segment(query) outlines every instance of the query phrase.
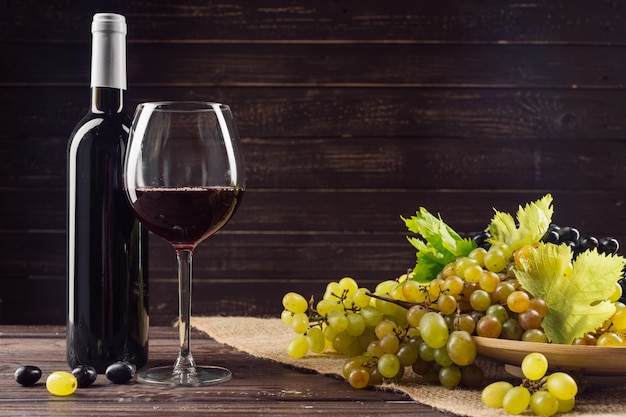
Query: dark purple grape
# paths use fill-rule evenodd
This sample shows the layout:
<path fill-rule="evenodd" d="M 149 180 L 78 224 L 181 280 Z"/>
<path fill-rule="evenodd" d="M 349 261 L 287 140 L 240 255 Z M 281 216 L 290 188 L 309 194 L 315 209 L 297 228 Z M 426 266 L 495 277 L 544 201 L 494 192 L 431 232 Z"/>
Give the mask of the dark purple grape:
<path fill-rule="evenodd" d="M 548 227 L 548 231 L 557 231 L 557 233 L 560 229 L 560 226 L 554 223 L 550 223 Z"/>
<path fill-rule="evenodd" d="M 576 243 L 578 242 L 580 238 L 580 234 L 578 230 L 577 229 L 572 227 L 567 226 L 565 227 L 561 227 L 558 231 L 560 239 L 560 242 L 565 243 L 573 242 Z"/>
<path fill-rule="evenodd" d="M 473 239 L 477 246 L 482 248 L 487 249 L 491 246 L 489 242 L 487 241 L 491 236 L 490 232 L 486 231 L 482 231 L 474 236 Z"/>
<path fill-rule="evenodd" d="M 586 250 L 590 250 L 594 249 L 598 247 L 598 239 L 592 236 L 585 236 L 579 240 L 578 250 L 581 252 Z"/>
<path fill-rule="evenodd" d="M 625 304 L 626 304 L 626 278 L 622 277 L 618 282 L 620 285 L 622 289 L 622 297 L 618 300 L 621 302 Z"/>
<path fill-rule="evenodd" d="M 41 378 L 42 372 L 40 368 L 36 366 L 20 366 L 15 372 L 15 381 L 24 386 L 29 386 L 34 384 Z"/>
<path fill-rule="evenodd" d="M 598 252 L 606 254 L 616 254 L 619 249 L 619 243 L 616 238 L 606 237 L 600 239 L 598 245 Z"/>
<path fill-rule="evenodd" d="M 106 377 L 112 382 L 116 384 L 122 384 L 128 382 L 133 376 L 135 370 L 133 366 L 126 362 L 117 362 L 108 366 L 105 372 Z"/>
<path fill-rule="evenodd" d="M 560 239 L 560 237 L 557 231 L 555 230 L 548 230 L 544 235 L 541 240 L 542 242 L 549 243 L 558 244 Z"/>
<path fill-rule="evenodd" d="M 78 388 L 84 388 L 89 386 L 94 383 L 97 377 L 97 373 L 94 367 L 90 366 L 82 365 L 72 370 L 72 374 L 76 377 L 78 384 Z"/>

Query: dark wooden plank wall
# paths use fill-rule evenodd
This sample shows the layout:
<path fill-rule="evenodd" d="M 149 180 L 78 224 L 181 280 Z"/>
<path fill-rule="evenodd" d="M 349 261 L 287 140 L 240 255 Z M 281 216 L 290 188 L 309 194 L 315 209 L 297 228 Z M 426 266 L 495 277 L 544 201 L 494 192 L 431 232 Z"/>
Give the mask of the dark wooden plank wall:
<path fill-rule="evenodd" d="M 142 101 L 158 99 L 197 99 L 221 101 L 232 105 L 245 145 L 249 189 L 240 211 L 225 229 L 199 247 L 195 261 L 195 314 L 278 314 L 281 294 L 289 288 L 320 295 L 324 282 L 349 275 L 368 283 L 395 277 L 414 264 L 414 254 L 399 216 L 409 216 L 421 205 L 441 214 L 459 232 L 472 233 L 483 228 L 492 215 L 492 207 L 513 212 L 517 205 L 551 192 L 555 196 L 556 223 L 578 226 L 583 232 L 600 236 L 612 235 L 626 242 L 626 133 L 626 3 L 617 1 L 551 0 L 417 1 L 278 0 L 80 1 L 0 0 L 0 299 L 0 323 L 63 323 L 65 291 L 65 149 L 69 133 L 89 104 L 90 20 L 95 11 L 116 11 L 127 15 L 129 27 L 128 60 L 129 110 Z M 151 313 L 153 323 L 168 323 L 176 313 L 174 256 L 170 247 L 154 237 L 151 242 Z"/>

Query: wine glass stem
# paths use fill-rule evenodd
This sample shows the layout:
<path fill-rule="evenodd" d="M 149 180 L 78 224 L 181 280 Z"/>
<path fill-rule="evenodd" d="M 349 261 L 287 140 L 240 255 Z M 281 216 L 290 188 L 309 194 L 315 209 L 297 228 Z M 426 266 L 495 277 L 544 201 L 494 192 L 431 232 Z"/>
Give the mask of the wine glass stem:
<path fill-rule="evenodd" d="M 176 253 L 178 264 L 179 298 L 179 344 L 180 348 L 179 355 L 174 367 L 180 371 L 195 367 L 195 362 L 191 354 L 190 347 L 190 328 L 191 306 L 192 280 L 192 264 L 193 252 L 189 249 L 177 249 Z"/>

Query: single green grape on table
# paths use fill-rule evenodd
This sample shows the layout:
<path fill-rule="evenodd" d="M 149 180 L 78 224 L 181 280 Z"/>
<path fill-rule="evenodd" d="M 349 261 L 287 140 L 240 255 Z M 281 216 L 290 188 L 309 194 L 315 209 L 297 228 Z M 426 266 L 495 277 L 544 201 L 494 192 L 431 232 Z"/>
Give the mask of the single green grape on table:
<path fill-rule="evenodd" d="M 55 371 L 48 376 L 46 380 L 46 387 L 48 391 L 52 394 L 56 396 L 67 396 L 73 394 L 76 390 L 78 386 L 78 382 L 75 376 L 68 372 L 62 371 Z"/>

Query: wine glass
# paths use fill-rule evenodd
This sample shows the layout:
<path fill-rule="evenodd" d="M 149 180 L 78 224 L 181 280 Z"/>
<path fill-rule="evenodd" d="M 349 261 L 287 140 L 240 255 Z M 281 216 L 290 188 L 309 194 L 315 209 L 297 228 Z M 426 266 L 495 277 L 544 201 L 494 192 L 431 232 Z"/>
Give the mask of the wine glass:
<path fill-rule="evenodd" d="M 190 325 L 193 251 L 198 244 L 219 230 L 230 218 L 239 204 L 244 192 L 244 172 L 240 152 L 240 141 L 231 110 L 227 105 L 209 102 L 173 101 L 142 103 L 137 107 L 130 132 L 124 167 L 124 183 L 127 196 L 137 218 L 152 232 L 170 243 L 175 250 L 178 264 L 179 296 L 179 355 L 173 366 L 157 367 L 138 373 L 138 382 L 166 386 L 197 386 L 221 383 L 231 379 L 231 372 L 227 369 L 215 366 L 197 366 L 190 351 Z"/>

